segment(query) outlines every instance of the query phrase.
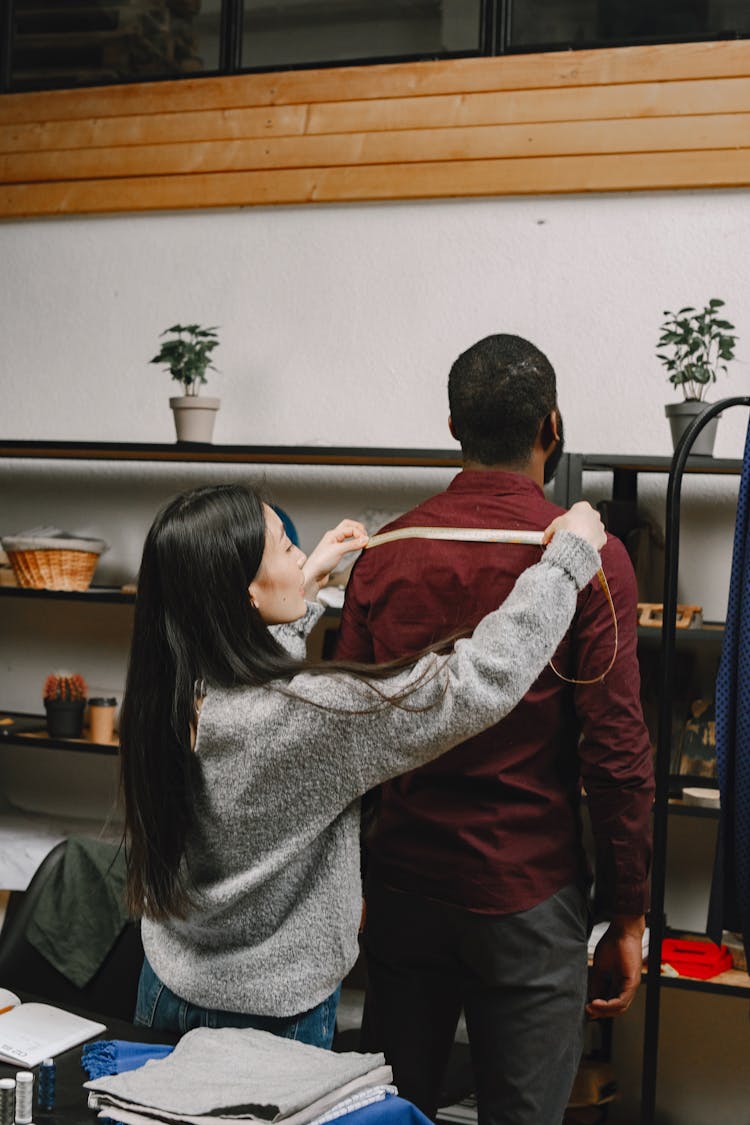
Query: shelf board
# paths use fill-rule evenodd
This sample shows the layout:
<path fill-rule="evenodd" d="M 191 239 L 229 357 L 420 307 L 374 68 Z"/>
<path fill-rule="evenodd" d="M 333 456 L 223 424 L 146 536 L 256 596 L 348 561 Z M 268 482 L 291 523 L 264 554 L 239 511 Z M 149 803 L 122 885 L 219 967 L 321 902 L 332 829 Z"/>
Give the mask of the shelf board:
<path fill-rule="evenodd" d="M 723 638 L 725 626 L 723 622 L 704 622 L 700 627 L 675 628 L 675 638 L 677 643 L 692 641 L 720 642 Z M 662 634 L 662 625 L 638 625 L 637 630 L 638 640 L 653 641 L 660 644 Z"/>
<path fill-rule="evenodd" d="M 440 449 L 328 446 L 224 445 L 182 442 L 168 443 L 142 443 L 6 440 L 0 439 L 0 458 L 198 462 L 217 462 L 420 467 L 461 467 L 461 449 Z M 666 456 L 585 454 L 580 456 L 583 470 L 598 471 L 669 473 L 673 458 Z M 688 457 L 685 472 L 694 474 L 729 475 L 741 473 L 742 460 L 695 456 Z"/>
<path fill-rule="evenodd" d="M 582 454 L 582 468 L 587 471 L 627 471 L 637 473 L 669 473 L 672 466 L 672 457 L 668 456 L 589 454 Z M 732 475 L 742 473 L 742 460 L 690 455 L 687 459 L 684 472 L 689 474 Z"/>
<path fill-rule="evenodd" d="M 668 814 L 673 815 L 713 819 L 718 819 L 720 812 L 720 808 L 691 805 L 685 804 L 680 798 L 670 797 L 668 801 Z M 588 795 L 584 792 L 581 796 L 581 804 L 586 807 L 589 802 Z M 673 780 L 689 784 L 689 779 L 678 778 L 673 774 Z M 702 779 L 705 786 L 706 778 Z M 705 787 L 715 788 L 715 785 Z"/>
<path fill-rule="evenodd" d="M 720 815 L 720 807 L 710 807 L 686 804 L 680 798 L 670 798 L 668 802 L 668 811 L 670 815 L 694 817 L 710 819 L 718 819 Z"/>
<path fill-rule="evenodd" d="M 99 603 L 132 604 L 135 600 L 135 594 L 131 592 L 126 592 L 118 587 L 93 586 L 84 591 L 61 591 L 41 589 L 34 589 L 15 586 L 0 586 L 0 597 L 27 598 L 34 600 L 49 600 L 78 601 Z"/>
<path fill-rule="evenodd" d="M 117 755 L 119 751 L 119 744 L 116 740 L 109 744 L 95 743 L 87 739 L 70 739 L 52 738 L 47 734 L 45 717 L 39 714 L 9 711 L 0 711 L 0 745 L 22 746 L 28 749 L 39 748 L 108 755 Z M 4 725 L 2 720 L 13 720 L 13 725 Z"/>
<path fill-rule="evenodd" d="M 659 979 L 661 988 L 678 989 L 741 997 L 746 999 L 750 998 L 750 978 L 747 972 L 741 970 L 731 969 L 707 980 L 682 976 L 676 977 L 669 976 L 662 973 Z"/>
<path fill-rule="evenodd" d="M 744 970 L 730 969 L 707 980 L 684 976 L 672 976 L 661 972 L 659 979 L 660 987 L 704 992 L 716 994 L 750 998 L 750 977 Z M 644 961 L 641 977 L 643 984 L 645 985 L 649 965 Z M 588 960 L 589 968 L 594 963 L 590 955 Z"/>
<path fill-rule="evenodd" d="M 733 968 L 707 979 L 685 976 L 673 976 L 662 971 L 659 978 L 660 987 L 712 993 L 750 998 L 750 978 L 747 971 Z M 709 941 L 707 935 L 698 933 L 688 933 L 668 928 L 665 936 L 681 938 L 694 941 Z M 647 969 L 644 964 L 644 974 Z"/>
<path fill-rule="evenodd" d="M 454 468 L 462 465 L 460 450 L 308 446 L 232 445 L 219 445 L 185 442 L 168 444 L 55 441 L 0 441 L 0 458 L 57 459 L 74 460 L 196 462 L 373 466 Z"/>

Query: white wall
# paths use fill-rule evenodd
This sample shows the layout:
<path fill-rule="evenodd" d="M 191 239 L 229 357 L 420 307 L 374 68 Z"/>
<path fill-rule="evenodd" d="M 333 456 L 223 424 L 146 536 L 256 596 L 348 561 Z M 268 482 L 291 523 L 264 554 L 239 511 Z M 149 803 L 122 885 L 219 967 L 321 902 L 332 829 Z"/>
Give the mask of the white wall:
<path fill-rule="evenodd" d="M 558 370 L 569 448 L 654 453 L 667 450 L 668 436 L 661 405 L 673 397 L 654 353 L 662 310 L 723 295 L 740 334 L 740 359 L 718 389 L 724 395 L 746 389 L 750 316 L 747 262 L 750 226 L 747 191 L 719 191 L 392 204 L 301 207 L 13 222 L 1 225 L 4 430 L 13 436 L 156 441 L 172 438 L 165 397 L 174 388 L 165 372 L 147 365 L 163 327 L 185 318 L 220 325 L 222 343 L 210 389 L 224 397 L 217 441 L 429 445 L 446 444 L 444 387 L 448 366 L 459 351 L 486 333 L 503 329 L 526 335 L 548 352 Z M 728 422 L 716 453 L 737 452 L 738 420 Z"/>
<path fill-rule="evenodd" d="M 0 430 L 5 438 L 171 442 L 174 430 L 166 399 L 179 388 L 150 363 L 161 329 L 181 320 L 220 325 L 219 368 L 206 390 L 223 398 L 215 438 L 220 443 L 452 447 L 446 427 L 447 368 L 458 353 L 485 334 L 503 330 L 527 336 L 545 350 L 557 369 L 568 450 L 664 455 L 672 452 L 663 404 L 676 398 L 654 353 L 663 310 L 723 297 L 739 335 L 738 358 L 711 398 L 750 391 L 750 194 L 747 190 L 262 209 L 19 222 L 0 224 L 0 391 Z M 296 518 L 304 547 L 341 515 L 372 507 L 398 511 L 446 483 L 452 474 L 427 470 L 247 469 L 18 463 L 0 465 L 0 535 L 43 522 L 102 535 L 113 544 L 99 577 L 122 578 L 134 575 L 144 531 L 161 499 L 194 482 L 235 476 L 255 480 L 264 474 L 274 495 Z M 119 607 L 47 607 L 1 602 L 0 667 L 3 705 L 37 711 L 42 679 L 53 665 L 73 662 L 98 687 L 119 688 L 124 667 L 129 612 Z M 680 601 L 703 603 L 707 619 L 724 617 L 737 479 L 694 477 L 685 479 Z M 6 750 L 0 773 L 15 795 L 39 791 L 39 769 Z M 748 412 L 735 409 L 720 422 L 716 456 L 741 457 Z M 657 521 L 663 517 L 664 479 L 641 478 L 640 496 Z M 90 798 L 71 764 L 70 811 L 84 812 Z M 728 1104 L 711 1109 L 714 1125 L 736 1120 Z M 48 788 L 60 802 L 65 787 L 55 774 Z M 621 1079 L 635 1090 L 638 1070 L 626 1070 Z M 597 478 L 589 482 L 600 496 L 609 484 Z M 679 1125 L 693 1125 L 686 1106 Z"/>
<path fill-rule="evenodd" d="M 222 396 L 216 442 L 450 447 L 445 386 L 449 364 L 461 350 L 485 334 L 500 330 L 526 335 L 546 351 L 557 369 L 569 450 L 651 454 L 671 451 L 663 404 L 677 399 L 654 352 L 663 310 L 722 296 L 739 335 L 738 358 L 712 394 L 714 398 L 747 392 L 750 351 L 750 211 L 747 191 L 718 191 L 391 204 L 301 207 L 14 222 L 0 226 L 3 433 L 8 437 L 167 441 L 174 435 L 166 398 L 178 389 L 162 369 L 148 365 L 162 328 L 185 319 L 219 325 L 222 342 L 208 392 Z M 694 564 L 690 532 L 686 532 L 681 600 L 703 602 L 708 618 L 722 618 L 726 599 L 724 552 L 736 481 L 691 479 L 684 494 L 703 554 Z M 716 456 L 741 456 L 746 420 L 741 409 L 721 421 Z M 642 493 L 658 519 L 663 503 L 663 480 L 643 481 Z M 312 537 L 324 526 L 310 514 L 299 518 Z M 310 472 L 281 474 L 306 486 Z M 0 510 L 0 530 L 16 529 L 15 511 L 7 524 Z M 138 481 L 158 475 L 153 468 L 138 474 Z M 45 521 L 56 515 L 41 501 Z"/>

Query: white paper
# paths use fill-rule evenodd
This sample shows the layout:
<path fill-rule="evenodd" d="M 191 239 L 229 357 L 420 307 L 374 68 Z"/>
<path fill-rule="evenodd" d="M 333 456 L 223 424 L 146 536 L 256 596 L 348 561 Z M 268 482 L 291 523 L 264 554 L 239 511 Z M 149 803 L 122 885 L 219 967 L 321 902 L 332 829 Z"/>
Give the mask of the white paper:
<path fill-rule="evenodd" d="M 45 1058 L 53 1057 L 106 1030 L 105 1025 L 45 1004 L 29 1003 L 16 1007 L 0 1016 L 0 1061 L 30 1068 L 42 1062 Z"/>

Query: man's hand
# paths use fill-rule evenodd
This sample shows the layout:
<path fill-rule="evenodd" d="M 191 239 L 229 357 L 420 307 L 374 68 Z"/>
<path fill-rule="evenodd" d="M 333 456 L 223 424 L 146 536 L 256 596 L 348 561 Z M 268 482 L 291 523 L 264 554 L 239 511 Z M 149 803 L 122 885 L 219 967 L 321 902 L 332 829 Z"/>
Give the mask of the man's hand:
<path fill-rule="evenodd" d="M 585 1011 L 591 1020 L 619 1016 L 629 1008 L 641 980 L 642 966 L 642 937 L 645 927 L 645 917 L 620 916 L 614 918 L 595 949 L 589 985 L 590 999 Z"/>
<path fill-rule="evenodd" d="M 365 527 L 355 520 L 345 519 L 334 529 L 326 532 L 319 543 L 307 558 L 302 568 L 305 586 L 305 595 L 308 600 L 314 600 L 319 590 L 328 582 L 329 574 L 347 553 L 357 551 L 365 546 L 369 537 Z"/>

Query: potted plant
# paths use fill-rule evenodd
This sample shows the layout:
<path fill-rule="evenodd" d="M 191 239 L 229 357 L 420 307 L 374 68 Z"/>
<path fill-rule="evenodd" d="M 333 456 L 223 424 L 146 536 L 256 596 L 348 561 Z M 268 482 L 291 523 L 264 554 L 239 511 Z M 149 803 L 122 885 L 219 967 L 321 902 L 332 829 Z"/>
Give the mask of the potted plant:
<path fill-rule="evenodd" d="M 44 684 L 43 697 L 47 718 L 48 733 L 53 737 L 66 738 L 80 738 L 82 733 L 83 717 L 87 693 L 87 685 L 81 675 L 64 671 L 58 671 L 48 676 Z"/>
<path fill-rule="evenodd" d="M 732 333 L 735 325 L 722 318 L 719 311 L 725 305 L 723 300 L 712 298 L 701 312 L 692 307 L 684 307 L 676 313 L 665 311 L 658 347 L 666 350 L 657 352 L 657 356 L 667 369 L 669 381 L 676 387 L 682 387 L 684 398 L 682 402 L 665 405 L 665 412 L 670 422 L 673 444 L 676 449 L 682 434 L 696 415 L 700 414 L 708 405 L 705 395 L 711 384 L 715 382 L 720 371 L 726 371 L 728 362 L 733 359 L 736 338 Z M 707 423 L 696 439 L 691 452 L 700 455 L 712 456 L 718 416 Z"/>
<path fill-rule="evenodd" d="M 201 397 L 199 393 L 201 384 L 206 382 L 206 370 L 217 370 L 211 361 L 212 352 L 219 344 L 216 327 L 204 328 L 194 324 L 185 326 L 175 325 L 162 332 L 161 337 L 170 337 L 161 344 L 159 352 L 149 362 L 166 366 L 172 377 L 184 386 L 184 395 L 170 398 L 170 405 L 173 411 L 178 441 L 211 443 L 215 419 L 221 400 L 215 397 Z"/>

